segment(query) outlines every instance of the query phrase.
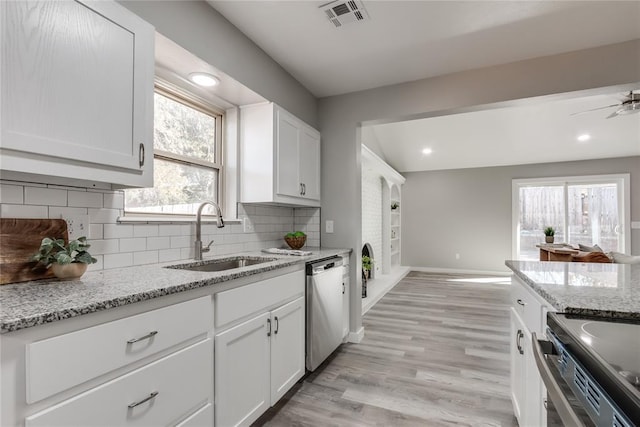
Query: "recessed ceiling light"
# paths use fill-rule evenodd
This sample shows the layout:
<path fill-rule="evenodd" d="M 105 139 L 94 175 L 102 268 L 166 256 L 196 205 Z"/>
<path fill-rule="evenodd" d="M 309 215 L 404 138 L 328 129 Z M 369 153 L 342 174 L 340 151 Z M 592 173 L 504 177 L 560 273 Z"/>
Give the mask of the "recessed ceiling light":
<path fill-rule="evenodd" d="M 590 140 L 591 136 L 588 134 L 582 134 L 577 137 L 577 140 L 581 142 L 585 142 L 589 140 Z"/>
<path fill-rule="evenodd" d="M 212 87 L 217 85 L 221 82 L 218 78 L 211 74 L 199 72 L 189 74 L 189 79 L 194 83 L 200 86 L 207 87 Z"/>
<path fill-rule="evenodd" d="M 424 155 L 428 155 L 432 153 L 432 149 L 430 148 L 424 148 L 422 151 L 422 152 Z"/>

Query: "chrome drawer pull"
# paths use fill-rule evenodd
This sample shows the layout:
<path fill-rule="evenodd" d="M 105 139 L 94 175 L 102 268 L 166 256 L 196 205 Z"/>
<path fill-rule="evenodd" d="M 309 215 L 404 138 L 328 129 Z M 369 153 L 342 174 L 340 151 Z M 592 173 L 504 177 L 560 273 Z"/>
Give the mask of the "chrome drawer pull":
<path fill-rule="evenodd" d="M 149 339 L 158 334 L 158 331 L 151 331 L 151 332 L 144 336 L 137 338 L 131 339 L 127 341 L 127 344 L 131 344 L 147 339 Z"/>
<path fill-rule="evenodd" d="M 132 409 L 156 397 L 159 393 L 158 391 L 155 391 L 151 393 L 150 392 L 149 396 L 141 400 L 128 405 L 128 409 Z"/>

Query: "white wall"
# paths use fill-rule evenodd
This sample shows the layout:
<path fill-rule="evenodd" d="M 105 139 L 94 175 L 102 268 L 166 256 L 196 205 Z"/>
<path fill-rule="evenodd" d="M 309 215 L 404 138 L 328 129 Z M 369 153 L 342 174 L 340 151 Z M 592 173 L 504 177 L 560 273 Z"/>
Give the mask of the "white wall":
<path fill-rule="evenodd" d="M 369 243 L 373 249 L 374 267 L 374 277 L 381 273 L 383 256 L 382 241 L 382 188 L 383 183 L 380 175 L 372 170 L 363 169 L 362 178 L 362 244 Z M 357 253 L 361 253 L 360 249 Z"/>
<path fill-rule="evenodd" d="M 334 219 L 334 234 L 329 234 L 321 227 L 323 244 L 329 247 L 342 247 L 359 248 L 361 244 L 361 178 L 360 125 L 439 115 L 446 111 L 462 111 L 489 105 L 505 106 L 518 99 L 550 96 L 563 93 L 582 91 L 582 95 L 594 92 L 596 88 L 613 87 L 621 91 L 636 89 L 640 79 L 640 63 L 628 59 L 640 57 L 640 40 L 623 43 L 458 73 L 343 95 L 319 99 L 318 109 L 322 144 L 322 219 Z M 351 262 L 352 287 L 351 292 L 351 331 L 357 331 L 361 328 L 360 273 L 360 262 Z M 407 254 L 403 250 L 403 264 Z M 619 67 L 610 64 L 626 64 Z M 403 204 L 408 199 L 403 195 Z"/>
<path fill-rule="evenodd" d="M 98 270 L 192 259 L 194 255 L 195 225 L 182 223 L 154 223 L 119 224 L 116 219 L 124 213 L 124 195 L 122 190 L 112 191 L 2 180 L 0 184 L 0 216 L 4 218 L 59 218 L 63 215 L 88 215 L 90 224 L 87 236 L 91 245 L 90 252 L 99 262 L 90 266 L 90 270 Z M 246 218 L 254 225 L 255 233 L 243 233 L 243 224 L 229 224 L 220 229 L 212 224 L 202 224 L 202 239 L 205 244 L 214 239 L 211 252 L 204 254 L 204 258 L 246 251 L 254 251 L 270 247 L 286 247 L 283 237 L 286 233 L 297 230 L 305 231 L 308 235 L 306 246 L 319 246 L 319 209 L 279 207 L 255 205 L 239 205 L 239 218 Z"/>
<path fill-rule="evenodd" d="M 402 224 L 402 244 L 403 264 L 414 267 L 443 268 L 467 270 L 498 271 L 507 271 L 503 261 L 511 259 L 512 217 L 512 204 L 511 195 L 513 179 L 526 178 L 631 173 L 631 221 L 640 221 L 640 157 L 640 156 L 622 158 L 557 163 L 405 173 L 406 182 L 403 188 Z M 632 230 L 632 252 L 640 255 L 640 230 Z M 460 259 L 455 258 L 456 253 L 460 254 Z"/>

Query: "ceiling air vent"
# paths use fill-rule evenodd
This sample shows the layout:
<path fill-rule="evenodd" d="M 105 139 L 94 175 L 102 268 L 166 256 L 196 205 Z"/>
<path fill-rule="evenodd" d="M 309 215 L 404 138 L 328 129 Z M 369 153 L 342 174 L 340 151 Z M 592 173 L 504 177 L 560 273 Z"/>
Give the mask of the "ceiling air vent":
<path fill-rule="evenodd" d="M 347 24 L 368 20 L 369 16 L 364 7 L 362 1 L 358 0 L 350 0 L 346 1 L 338 0 L 319 6 L 324 11 L 330 22 L 331 22 L 337 27 L 341 27 Z"/>

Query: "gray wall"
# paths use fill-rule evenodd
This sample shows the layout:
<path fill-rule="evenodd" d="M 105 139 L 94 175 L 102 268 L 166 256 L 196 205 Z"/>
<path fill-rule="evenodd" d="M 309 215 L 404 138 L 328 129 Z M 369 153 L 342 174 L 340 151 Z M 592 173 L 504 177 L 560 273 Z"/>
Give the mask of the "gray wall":
<path fill-rule="evenodd" d="M 439 115 L 444 111 L 463 111 L 483 105 L 510 105 L 514 100 L 580 91 L 584 94 L 593 93 L 597 88 L 612 87 L 622 91 L 637 87 L 640 77 L 640 63 L 628 59 L 640 57 L 640 40 L 475 70 L 348 94 L 320 99 L 318 107 L 320 130 L 322 134 L 322 221 L 329 219 L 334 220 L 334 233 L 330 234 L 321 226 L 321 243 L 329 247 L 351 247 L 357 252 L 351 265 L 352 286 L 351 291 L 351 332 L 361 328 L 360 274 L 361 220 L 361 189 L 360 124 Z M 611 64 L 627 64 L 623 67 L 612 67 Z"/>
<path fill-rule="evenodd" d="M 415 267 L 442 268 L 491 271 L 507 271 L 503 261 L 511 258 L 512 212 L 512 180 L 522 178 L 631 173 L 631 221 L 640 221 L 640 156 L 622 158 L 542 164 L 405 173 L 406 182 L 403 188 L 402 231 L 402 264 Z M 631 248 L 634 254 L 640 253 L 640 230 L 632 230 Z M 456 253 L 460 254 L 460 259 L 455 258 Z"/>
<path fill-rule="evenodd" d="M 119 0 L 120 3 L 154 26 L 158 32 L 267 99 L 280 105 L 312 126 L 317 127 L 317 103 L 315 97 L 276 62 L 220 14 L 204 1 L 179 0 L 163 0 L 133 1 Z"/>

